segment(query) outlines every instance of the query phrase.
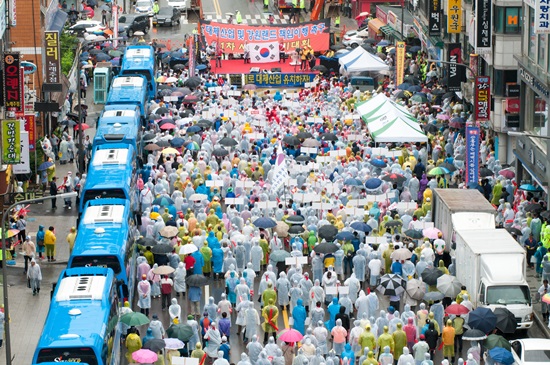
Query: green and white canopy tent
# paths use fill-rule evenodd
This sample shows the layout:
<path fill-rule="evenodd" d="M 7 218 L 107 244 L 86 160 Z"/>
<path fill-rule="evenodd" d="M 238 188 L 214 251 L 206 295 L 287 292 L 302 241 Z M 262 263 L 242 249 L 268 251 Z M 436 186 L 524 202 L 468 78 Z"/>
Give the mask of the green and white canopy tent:
<path fill-rule="evenodd" d="M 365 122 L 372 137 L 376 143 L 382 143 L 393 142 L 397 143 L 414 142 L 427 142 L 428 139 L 416 119 L 407 109 L 391 100 L 381 93 L 369 100 L 356 105 L 356 110 Z"/>

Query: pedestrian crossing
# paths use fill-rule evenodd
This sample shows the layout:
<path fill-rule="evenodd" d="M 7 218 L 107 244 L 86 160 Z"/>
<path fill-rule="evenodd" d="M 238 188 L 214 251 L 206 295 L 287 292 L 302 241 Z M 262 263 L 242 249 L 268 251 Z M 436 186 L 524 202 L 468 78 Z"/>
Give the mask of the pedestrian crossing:
<path fill-rule="evenodd" d="M 268 14 L 247 14 L 242 16 L 242 24 L 249 25 L 269 25 Z M 288 14 L 282 14 L 282 16 L 278 14 L 273 14 L 274 24 L 290 24 L 290 18 Z M 216 22 L 227 23 L 227 16 L 205 15 L 205 20 L 215 21 Z"/>

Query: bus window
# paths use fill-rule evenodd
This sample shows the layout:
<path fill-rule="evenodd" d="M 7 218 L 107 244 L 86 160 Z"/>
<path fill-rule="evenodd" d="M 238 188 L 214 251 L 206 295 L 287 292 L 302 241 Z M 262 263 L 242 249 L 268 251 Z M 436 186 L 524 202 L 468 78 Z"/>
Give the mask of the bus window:
<path fill-rule="evenodd" d="M 85 205 L 89 200 L 98 199 L 108 198 L 123 199 L 127 199 L 125 192 L 121 189 L 111 189 L 109 190 L 85 190 L 83 198 L 82 206 L 86 206 Z"/>
<path fill-rule="evenodd" d="M 116 256 L 95 256 L 87 255 L 85 256 L 74 256 L 71 264 L 71 268 L 84 267 L 106 267 L 111 268 L 114 272 L 116 276 L 121 272 L 121 266 L 119 261 Z"/>
<path fill-rule="evenodd" d="M 88 347 L 82 348 L 71 348 L 63 349 L 65 348 L 42 349 L 38 355 L 37 363 L 50 362 L 82 363 L 85 363 L 91 365 L 98 365 L 98 360 L 92 349 Z"/>

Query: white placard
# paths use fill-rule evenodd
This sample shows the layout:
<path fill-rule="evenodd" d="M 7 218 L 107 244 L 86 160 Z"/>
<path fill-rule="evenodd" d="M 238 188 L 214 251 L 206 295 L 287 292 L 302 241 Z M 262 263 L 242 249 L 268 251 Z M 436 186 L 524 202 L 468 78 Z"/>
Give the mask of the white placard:
<path fill-rule="evenodd" d="M 246 181 L 240 180 L 235 182 L 235 187 L 237 188 L 241 188 L 245 189 L 247 188 L 251 188 L 255 186 L 255 182 L 250 180 L 244 180 Z"/>
<path fill-rule="evenodd" d="M 347 205 L 349 205 L 353 207 L 364 206 L 368 204 L 368 199 L 351 199 L 353 200 L 348 200 Z"/>
<path fill-rule="evenodd" d="M 165 96 L 164 95 L 163 100 L 167 102 L 173 101 L 177 101 L 178 99 L 178 97 L 176 96 Z"/>
<path fill-rule="evenodd" d="M 340 187 L 339 189 L 338 185 L 330 183 L 326 183 L 328 184 L 324 184 L 323 188 L 326 189 L 326 192 L 332 194 L 332 193 L 336 194 L 340 192 Z"/>
<path fill-rule="evenodd" d="M 213 117 L 214 115 L 213 111 L 208 110 L 204 110 L 203 112 L 202 110 L 202 118 L 207 119 L 209 119 Z"/>
<path fill-rule="evenodd" d="M 395 209 L 404 211 L 411 210 L 415 210 L 419 207 L 418 206 L 416 202 L 398 202 L 396 205 Z"/>
<path fill-rule="evenodd" d="M 316 86 L 317 84 L 318 83 L 314 81 L 312 82 L 308 82 L 304 83 L 304 88 L 311 88 Z"/>
<path fill-rule="evenodd" d="M 318 201 L 320 202 L 313 202 L 312 204 L 312 208 L 316 210 L 328 210 L 332 209 L 333 205 L 332 203 L 324 202 Z"/>
<path fill-rule="evenodd" d="M 249 134 L 245 134 L 245 137 L 252 140 L 258 139 L 262 139 L 264 138 L 264 134 L 262 133 L 247 133 Z"/>
<path fill-rule="evenodd" d="M 349 134 L 347 137 L 348 140 L 351 141 L 358 141 L 362 139 L 363 137 L 361 135 L 357 134 Z"/>
<path fill-rule="evenodd" d="M 31 172 L 30 160 L 29 147 L 29 133 L 25 131 L 20 131 L 20 146 L 21 150 L 20 159 L 20 163 L 12 165 L 13 173 L 18 174 L 27 174 Z M 24 122 L 20 123 L 21 128 L 24 128 Z"/>
<path fill-rule="evenodd" d="M 224 185 L 224 184 L 223 180 L 206 180 L 206 186 L 209 187 L 223 187 Z"/>
<path fill-rule="evenodd" d="M 383 202 L 388 199 L 386 194 L 380 194 L 378 195 L 367 195 L 366 197 L 368 202 Z"/>
<path fill-rule="evenodd" d="M 301 147 L 300 149 L 301 153 L 316 154 L 318 151 L 319 150 L 315 147 Z"/>
<path fill-rule="evenodd" d="M 172 365 L 199 365 L 199 360 L 198 358 L 182 357 L 172 357 Z"/>
<path fill-rule="evenodd" d="M 421 230 L 434 227 L 434 223 L 432 222 L 413 221 L 411 222 L 412 226 L 412 229 L 419 230 Z"/>
<path fill-rule="evenodd" d="M 228 205 L 243 205 L 244 203 L 244 198 L 225 198 L 225 204 Z"/>
<path fill-rule="evenodd" d="M 334 159 L 328 156 L 317 156 L 316 159 L 317 163 L 330 163 Z"/>
<path fill-rule="evenodd" d="M 379 244 L 387 242 L 387 238 L 382 236 L 383 237 L 377 236 L 369 236 L 365 237 L 365 242 L 368 244 Z"/>
<path fill-rule="evenodd" d="M 295 202 L 304 203 L 309 203 L 315 200 L 317 196 L 317 194 L 307 193 L 297 193 L 293 194 L 293 199 Z"/>
<path fill-rule="evenodd" d="M 306 123 L 312 124 L 316 123 L 319 124 L 324 122 L 324 119 L 322 117 L 318 117 L 312 116 L 314 117 L 308 117 L 306 121 L 308 122 Z"/>
<path fill-rule="evenodd" d="M 366 213 L 365 209 L 361 208 L 353 207 L 348 207 L 350 208 L 345 208 L 345 210 L 346 214 L 356 216 L 364 216 Z"/>
<path fill-rule="evenodd" d="M 388 149 L 386 148 L 372 148 L 371 151 L 371 155 L 374 156 L 386 156 L 388 152 Z"/>
<path fill-rule="evenodd" d="M 330 295 L 334 295 L 341 294 L 339 295 L 349 294 L 349 287 L 345 286 L 330 286 L 325 288 L 327 289 L 325 290 L 326 294 Z"/>
<path fill-rule="evenodd" d="M 278 202 L 276 201 L 258 201 L 260 202 L 255 202 L 255 206 L 256 206 L 261 209 L 270 209 L 275 208 L 278 206 Z"/>
<path fill-rule="evenodd" d="M 288 182 L 288 186 L 297 186 L 297 179 L 294 178 L 290 178 L 286 181 Z"/>
<path fill-rule="evenodd" d="M 308 258 L 305 256 L 300 256 L 298 257 L 289 257 L 285 258 L 285 264 L 288 265 L 307 265 L 308 263 Z"/>
<path fill-rule="evenodd" d="M 237 90 L 229 90 L 228 92 L 228 96 L 235 97 L 239 97 L 241 94 L 241 92 Z"/>
<path fill-rule="evenodd" d="M 329 155 L 333 157 L 347 156 L 347 151 L 344 149 L 340 149 L 338 150 L 329 151 Z"/>

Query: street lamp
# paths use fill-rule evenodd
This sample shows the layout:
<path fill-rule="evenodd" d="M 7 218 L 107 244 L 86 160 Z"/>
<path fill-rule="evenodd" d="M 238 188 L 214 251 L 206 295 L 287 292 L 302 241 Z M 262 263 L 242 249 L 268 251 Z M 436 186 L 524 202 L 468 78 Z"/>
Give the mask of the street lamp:
<path fill-rule="evenodd" d="M 528 137 L 541 139 L 550 140 L 550 136 L 544 136 L 522 132 L 514 131 L 508 131 L 507 134 L 512 137 Z"/>
<path fill-rule="evenodd" d="M 2 254 L 3 260 L 7 257 L 6 252 L 6 231 L 5 229 L 6 219 L 9 215 L 9 212 L 18 205 L 33 204 L 44 201 L 59 198 L 70 198 L 78 196 L 77 192 L 71 192 L 32 199 L 19 201 L 9 206 L 3 215 L 1 220 L 2 236 Z M 6 365 L 12 365 L 11 353 L 10 330 L 8 295 L 7 270 L 7 265 L 4 260 L 2 267 L 4 311 L 4 322 L 6 336 L 4 340 L 6 351 Z"/>

